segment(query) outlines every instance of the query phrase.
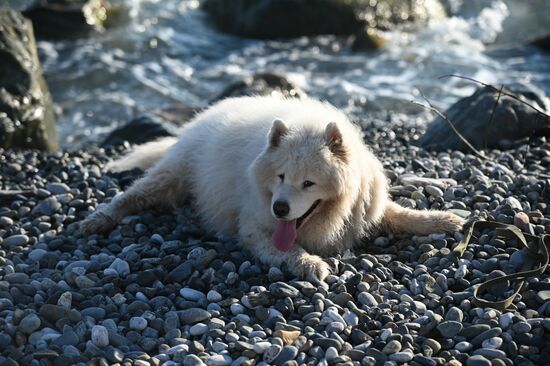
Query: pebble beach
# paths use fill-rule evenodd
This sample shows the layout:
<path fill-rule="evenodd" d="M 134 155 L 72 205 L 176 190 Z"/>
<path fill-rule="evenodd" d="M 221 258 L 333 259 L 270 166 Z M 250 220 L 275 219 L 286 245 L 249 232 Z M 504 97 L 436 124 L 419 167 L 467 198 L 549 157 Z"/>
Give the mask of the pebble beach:
<path fill-rule="evenodd" d="M 522 246 L 496 238 L 493 230 L 477 232 L 462 257 L 454 258 L 451 251 L 464 234 L 447 235 L 436 233 L 426 237 L 396 236 L 378 232 L 356 249 L 327 259 L 333 271 L 324 284 L 314 284 L 294 277 L 284 268 L 270 268 L 254 260 L 251 253 L 242 250 L 234 239 L 217 237 L 204 230 L 190 205 L 167 211 L 149 211 L 128 217 L 108 235 L 81 236 L 77 224 L 100 204 L 106 203 L 143 173 L 136 171 L 114 174 L 103 169 L 106 162 L 124 153 L 130 146 L 52 153 L 0 150 L 0 283 L 0 365 L 162 365 L 166 366 L 281 365 L 373 365 L 458 366 L 545 365 L 550 355 L 550 276 L 546 274 L 528 280 L 512 305 L 504 311 L 476 307 L 472 302 L 472 287 L 488 279 L 519 271 L 530 259 L 536 267 L 538 258 L 530 258 Z M 509 151 L 489 150 L 485 159 L 459 151 L 432 153 L 413 146 L 410 141 L 424 128 L 396 121 L 390 126 L 365 128 L 365 140 L 382 161 L 392 184 L 392 198 L 406 207 L 450 210 L 470 220 L 483 219 L 514 225 L 532 235 L 550 234 L 549 184 L 550 142 L 540 137 Z M 507 295 L 513 285 L 490 288 L 482 297 L 493 301 Z"/>

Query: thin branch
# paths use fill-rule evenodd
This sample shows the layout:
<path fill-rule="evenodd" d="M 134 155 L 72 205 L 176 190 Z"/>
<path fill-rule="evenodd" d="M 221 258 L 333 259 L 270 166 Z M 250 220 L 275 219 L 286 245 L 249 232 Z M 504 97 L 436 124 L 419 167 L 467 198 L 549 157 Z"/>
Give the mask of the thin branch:
<path fill-rule="evenodd" d="M 497 99 L 496 99 L 490 116 L 489 123 L 486 125 L 485 129 L 485 133 L 487 134 L 489 127 L 492 124 L 495 113 L 498 106 L 498 105 L 502 92 L 504 86 L 502 85 L 498 91 Z"/>
<path fill-rule="evenodd" d="M 444 75 L 439 77 L 439 79 L 453 77 L 470 81 L 474 82 L 481 85 L 489 88 L 495 91 L 500 91 L 492 85 L 488 84 L 472 78 L 460 75 L 454 74 L 450 74 L 448 75 Z M 513 94 L 509 93 L 505 91 L 501 91 L 502 94 L 510 97 L 518 101 L 523 104 L 528 106 L 534 110 L 538 113 L 550 119 L 550 115 L 549 115 L 543 111 L 529 103 L 525 101 Z"/>
<path fill-rule="evenodd" d="M 452 130 L 465 145 L 476 155 L 484 160 L 491 160 L 474 147 L 456 128 L 447 115 L 443 113 L 433 106 L 431 102 L 421 93 L 421 94 L 424 99 L 428 104 L 427 106 L 423 104 L 415 101 L 411 101 L 411 103 L 418 105 L 422 107 L 430 110 L 434 112 L 442 118 L 449 125 Z"/>

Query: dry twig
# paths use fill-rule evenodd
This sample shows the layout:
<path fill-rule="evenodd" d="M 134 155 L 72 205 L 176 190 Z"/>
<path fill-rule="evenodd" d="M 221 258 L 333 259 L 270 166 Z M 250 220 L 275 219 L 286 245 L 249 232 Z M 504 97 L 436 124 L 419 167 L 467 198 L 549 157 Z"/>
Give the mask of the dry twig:
<path fill-rule="evenodd" d="M 523 100 L 515 95 L 502 90 L 502 86 L 500 92 L 502 94 L 510 97 L 518 101 L 523 104 L 528 106 L 541 115 L 545 117 L 550 119 L 550 115 L 549 115 L 543 111 L 529 103 Z M 444 75 L 439 77 L 439 79 L 453 77 L 470 81 L 474 82 L 478 84 L 489 88 L 495 91 L 499 91 L 499 89 L 494 86 L 472 78 L 460 75 L 454 74 L 450 74 L 448 75 Z M 500 98 L 500 93 L 498 97 Z"/>

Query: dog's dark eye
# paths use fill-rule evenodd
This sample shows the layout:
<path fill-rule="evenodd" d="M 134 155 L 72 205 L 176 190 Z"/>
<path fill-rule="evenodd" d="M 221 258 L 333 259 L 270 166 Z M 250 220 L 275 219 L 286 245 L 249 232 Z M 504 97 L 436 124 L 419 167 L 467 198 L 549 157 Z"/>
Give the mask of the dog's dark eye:
<path fill-rule="evenodd" d="M 283 174 L 281 174 L 277 176 L 282 180 L 280 181 L 284 181 L 285 175 Z"/>
<path fill-rule="evenodd" d="M 308 180 L 307 180 L 303 182 L 303 188 L 305 188 L 313 186 L 315 183 Z"/>

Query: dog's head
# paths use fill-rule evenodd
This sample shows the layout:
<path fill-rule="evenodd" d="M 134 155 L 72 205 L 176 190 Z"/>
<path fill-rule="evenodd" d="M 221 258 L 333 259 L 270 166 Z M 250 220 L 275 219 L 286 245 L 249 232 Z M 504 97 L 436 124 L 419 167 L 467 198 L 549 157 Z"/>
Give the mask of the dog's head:
<path fill-rule="evenodd" d="M 273 236 L 273 243 L 279 250 L 286 251 L 291 249 L 297 237 L 299 229 L 306 226 L 315 216 L 321 214 L 325 204 L 337 199 L 346 192 L 349 176 L 348 166 L 350 152 L 340 128 L 336 122 L 327 123 L 323 130 L 315 126 L 305 126 L 290 128 L 281 120 L 275 120 L 268 135 L 266 148 L 253 164 L 251 171 L 255 183 L 270 205 L 271 214 L 278 223 Z"/>

